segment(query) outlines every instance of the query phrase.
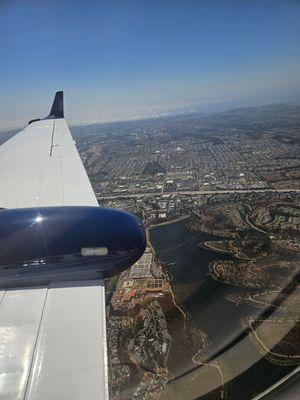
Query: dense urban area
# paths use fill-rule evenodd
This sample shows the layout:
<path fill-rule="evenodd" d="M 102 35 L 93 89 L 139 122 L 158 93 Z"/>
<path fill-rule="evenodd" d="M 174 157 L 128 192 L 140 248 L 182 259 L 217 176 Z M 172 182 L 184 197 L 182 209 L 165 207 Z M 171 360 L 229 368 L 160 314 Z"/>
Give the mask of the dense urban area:
<path fill-rule="evenodd" d="M 147 231 L 148 243 L 145 254 L 133 267 L 106 282 L 107 312 L 107 328 L 110 394 L 112 399 L 219 399 L 248 398 L 264 390 L 273 381 L 257 379 L 262 368 L 274 379 L 282 377 L 300 363 L 299 281 L 300 229 L 300 105 L 274 105 L 240 109 L 208 116 L 199 114 L 119 123 L 73 127 L 72 132 L 100 205 L 106 207 L 115 207 L 135 213 L 142 219 Z M 239 360 L 242 353 L 245 359 L 239 370 Z M 244 337 L 239 343 L 237 337 Z"/>

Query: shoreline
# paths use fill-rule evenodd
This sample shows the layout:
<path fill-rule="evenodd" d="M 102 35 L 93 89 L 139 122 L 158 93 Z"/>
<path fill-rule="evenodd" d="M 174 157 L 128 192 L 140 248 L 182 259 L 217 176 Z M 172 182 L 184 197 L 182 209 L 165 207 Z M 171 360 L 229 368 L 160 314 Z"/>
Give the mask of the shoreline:
<path fill-rule="evenodd" d="M 183 221 L 191 217 L 190 216 L 189 214 L 188 214 L 184 214 L 186 215 L 179 216 L 173 219 L 169 220 L 156 224 L 150 225 L 148 228 L 148 230 L 152 230 L 150 229 L 161 226 L 167 225 L 178 222 Z"/>

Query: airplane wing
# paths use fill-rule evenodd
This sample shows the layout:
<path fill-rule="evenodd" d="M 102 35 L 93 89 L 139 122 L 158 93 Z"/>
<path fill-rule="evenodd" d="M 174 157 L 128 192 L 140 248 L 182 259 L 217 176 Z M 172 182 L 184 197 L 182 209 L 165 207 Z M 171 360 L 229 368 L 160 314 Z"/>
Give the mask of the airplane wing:
<path fill-rule="evenodd" d="M 1 190 L 0 203 L 0 208 L 40 207 L 45 206 L 83 206 L 98 206 L 97 201 L 82 163 L 74 141 L 64 118 L 58 118 L 53 105 L 50 116 L 54 118 L 33 121 L 23 130 L 0 147 L 0 186 Z M 62 99 L 63 94 L 58 92 L 55 99 Z"/>
<path fill-rule="evenodd" d="M 99 280 L 58 283 L 23 289 L 0 289 L 0 399 L 10 400 L 15 399 L 61 400 L 104 399 L 108 398 L 104 281 Z M 55 206 L 98 206 L 97 201 L 69 130 L 63 114 L 63 92 L 57 92 L 50 114 L 46 119 L 33 121 L 23 130 L 0 147 L 0 209 Z"/>

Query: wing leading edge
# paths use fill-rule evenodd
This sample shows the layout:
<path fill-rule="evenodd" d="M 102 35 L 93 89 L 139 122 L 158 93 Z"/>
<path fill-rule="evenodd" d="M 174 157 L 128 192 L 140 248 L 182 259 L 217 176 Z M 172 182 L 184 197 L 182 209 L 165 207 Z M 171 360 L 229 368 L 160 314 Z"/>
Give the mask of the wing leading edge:
<path fill-rule="evenodd" d="M 92 281 L 67 282 L 23 289 L 9 289 L 0 291 L 0 399 L 40 399 L 74 400 L 89 399 L 108 399 L 106 344 L 105 300 L 104 280 Z M 23 130 L 0 147 L 0 208 L 17 208 L 59 206 L 97 206 L 98 203 L 64 117 L 63 104 L 63 92 L 57 92 L 49 116 L 40 120 L 34 120 Z"/>

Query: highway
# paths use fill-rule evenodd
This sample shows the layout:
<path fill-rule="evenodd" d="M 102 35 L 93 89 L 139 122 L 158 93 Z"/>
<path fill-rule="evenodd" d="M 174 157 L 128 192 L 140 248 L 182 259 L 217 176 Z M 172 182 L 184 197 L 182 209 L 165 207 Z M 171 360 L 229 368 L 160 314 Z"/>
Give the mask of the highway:
<path fill-rule="evenodd" d="M 300 193 L 300 189 L 240 189 L 238 190 L 224 190 L 204 191 L 206 190 L 200 191 L 191 191 L 187 190 L 179 191 L 166 192 L 163 194 L 172 196 L 177 195 L 203 195 L 224 194 L 257 193 Z M 161 192 L 142 192 L 144 193 L 121 194 L 102 196 L 98 194 L 97 196 L 98 200 L 110 200 L 124 198 L 142 198 L 148 196 L 161 195 Z"/>

